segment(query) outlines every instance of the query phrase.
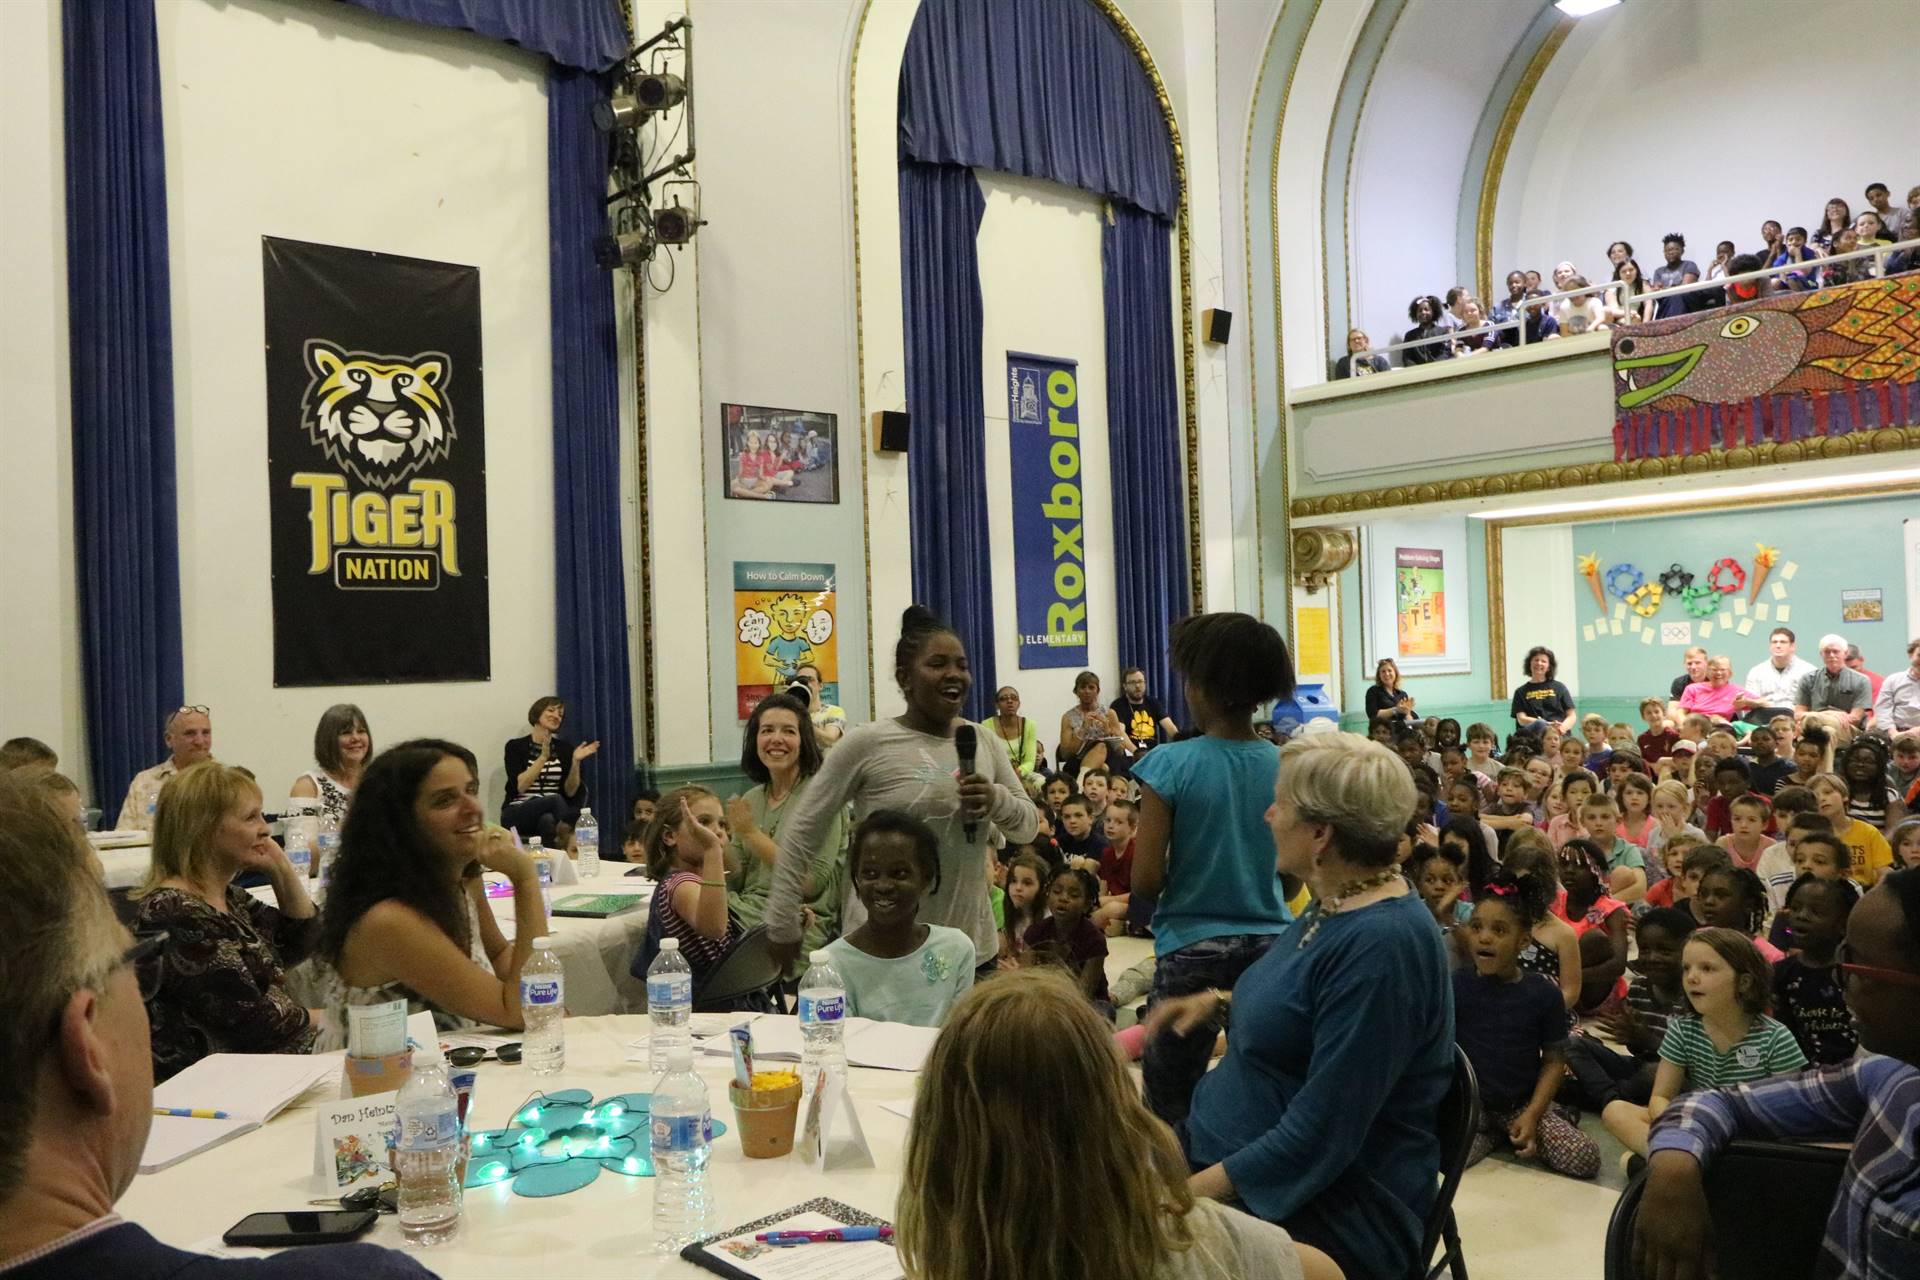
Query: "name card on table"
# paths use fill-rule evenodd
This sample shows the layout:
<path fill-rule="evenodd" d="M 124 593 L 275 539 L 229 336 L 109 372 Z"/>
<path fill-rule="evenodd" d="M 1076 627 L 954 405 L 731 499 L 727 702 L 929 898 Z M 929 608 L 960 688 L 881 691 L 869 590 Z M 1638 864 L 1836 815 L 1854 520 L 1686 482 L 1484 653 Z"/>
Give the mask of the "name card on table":
<path fill-rule="evenodd" d="M 313 1176 L 320 1194 L 339 1195 L 363 1185 L 377 1185 L 393 1177 L 392 1152 L 400 1137 L 396 1091 L 325 1103 L 318 1108 Z"/>
<path fill-rule="evenodd" d="M 801 1135 L 796 1148 L 804 1165 L 822 1172 L 834 1170 L 874 1167 L 874 1160 L 844 1078 L 821 1072 L 811 1081 L 804 1082 L 801 1104 Z"/>

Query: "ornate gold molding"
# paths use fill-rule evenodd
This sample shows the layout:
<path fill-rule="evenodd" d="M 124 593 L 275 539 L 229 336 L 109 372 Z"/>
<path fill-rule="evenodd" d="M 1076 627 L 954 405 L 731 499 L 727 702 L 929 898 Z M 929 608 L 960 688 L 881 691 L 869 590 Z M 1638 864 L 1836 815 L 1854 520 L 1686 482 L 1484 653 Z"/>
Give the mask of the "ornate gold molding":
<path fill-rule="evenodd" d="M 1577 24 L 1577 19 L 1562 17 L 1547 35 L 1530 60 L 1505 108 L 1495 133 L 1482 179 L 1476 221 L 1475 246 L 1475 274 L 1480 298 L 1492 297 L 1492 240 L 1497 200 L 1507 158 L 1520 122 L 1539 81 L 1561 46 Z"/>
<path fill-rule="evenodd" d="M 1485 559 L 1486 605 L 1488 621 L 1489 664 L 1491 696 L 1495 701 L 1507 696 L 1504 602 L 1504 572 L 1502 542 L 1502 526 L 1497 522 L 1485 522 Z"/>
<path fill-rule="evenodd" d="M 1293 500 L 1289 512 L 1294 519 L 1567 489 L 1681 475 L 1695 475 L 1773 465 L 1920 449 L 1920 426 L 1891 427 L 1800 441 L 1743 446 L 1714 452 L 1620 462 L 1609 461 L 1549 467 L 1340 493 Z"/>
<path fill-rule="evenodd" d="M 852 231 L 851 253 L 854 278 L 856 365 L 856 403 L 859 407 L 854 425 L 858 439 L 857 450 L 860 460 L 863 593 L 866 616 L 868 718 L 877 718 L 877 698 L 871 528 L 871 504 L 867 434 L 868 411 L 866 401 L 861 250 L 857 110 L 857 83 L 862 43 L 874 0 L 864 0 L 857 22 L 848 69 L 848 94 L 849 170 L 851 183 Z"/>

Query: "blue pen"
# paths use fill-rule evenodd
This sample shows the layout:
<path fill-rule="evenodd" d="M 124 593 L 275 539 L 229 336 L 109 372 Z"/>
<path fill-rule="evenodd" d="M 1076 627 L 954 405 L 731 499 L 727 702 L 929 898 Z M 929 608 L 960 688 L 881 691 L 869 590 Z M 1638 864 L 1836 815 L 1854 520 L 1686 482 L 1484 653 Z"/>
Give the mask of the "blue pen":
<path fill-rule="evenodd" d="M 160 1116 L 222 1120 L 230 1118 L 227 1112 L 217 1110 L 190 1108 L 175 1108 L 153 1107 L 153 1115 Z"/>
<path fill-rule="evenodd" d="M 774 1246 L 785 1247 L 824 1242 L 851 1242 L 890 1239 L 894 1231 L 889 1226 L 847 1226 L 828 1230 L 780 1232 L 776 1231 L 756 1234 L 756 1240 Z"/>

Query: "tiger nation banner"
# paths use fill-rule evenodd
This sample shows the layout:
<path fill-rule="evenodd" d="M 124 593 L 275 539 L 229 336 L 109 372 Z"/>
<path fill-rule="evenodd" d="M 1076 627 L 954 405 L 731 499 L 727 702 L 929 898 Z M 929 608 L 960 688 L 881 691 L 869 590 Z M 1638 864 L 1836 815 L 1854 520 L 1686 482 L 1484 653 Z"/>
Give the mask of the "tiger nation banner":
<path fill-rule="evenodd" d="M 1077 366 L 1074 361 L 1008 352 L 1008 413 L 1019 670 L 1087 666 L 1087 612 Z"/>
<path fill-rule="evenodd" d="M 480 283 L 477 268 L 263 236 L 269 484 L 273 579 L 274 684 L 284 686 L 485 680 L 490 674 Z"/>

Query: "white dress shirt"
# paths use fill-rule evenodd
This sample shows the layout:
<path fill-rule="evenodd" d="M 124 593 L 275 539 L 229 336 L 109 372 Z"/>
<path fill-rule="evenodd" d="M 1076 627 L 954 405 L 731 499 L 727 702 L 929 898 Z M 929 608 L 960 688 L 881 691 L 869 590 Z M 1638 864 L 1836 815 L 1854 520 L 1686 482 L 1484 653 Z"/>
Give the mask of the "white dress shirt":
<path fill-rule="evenodd" d="M 1879 696 L 1874 705 L 1874 721 L 1877 728 L 1892 733 L 1902 733 L 1920 730 L 1920 680 L 1911 669 L 1888 676 L 1884 681 Z"/>

